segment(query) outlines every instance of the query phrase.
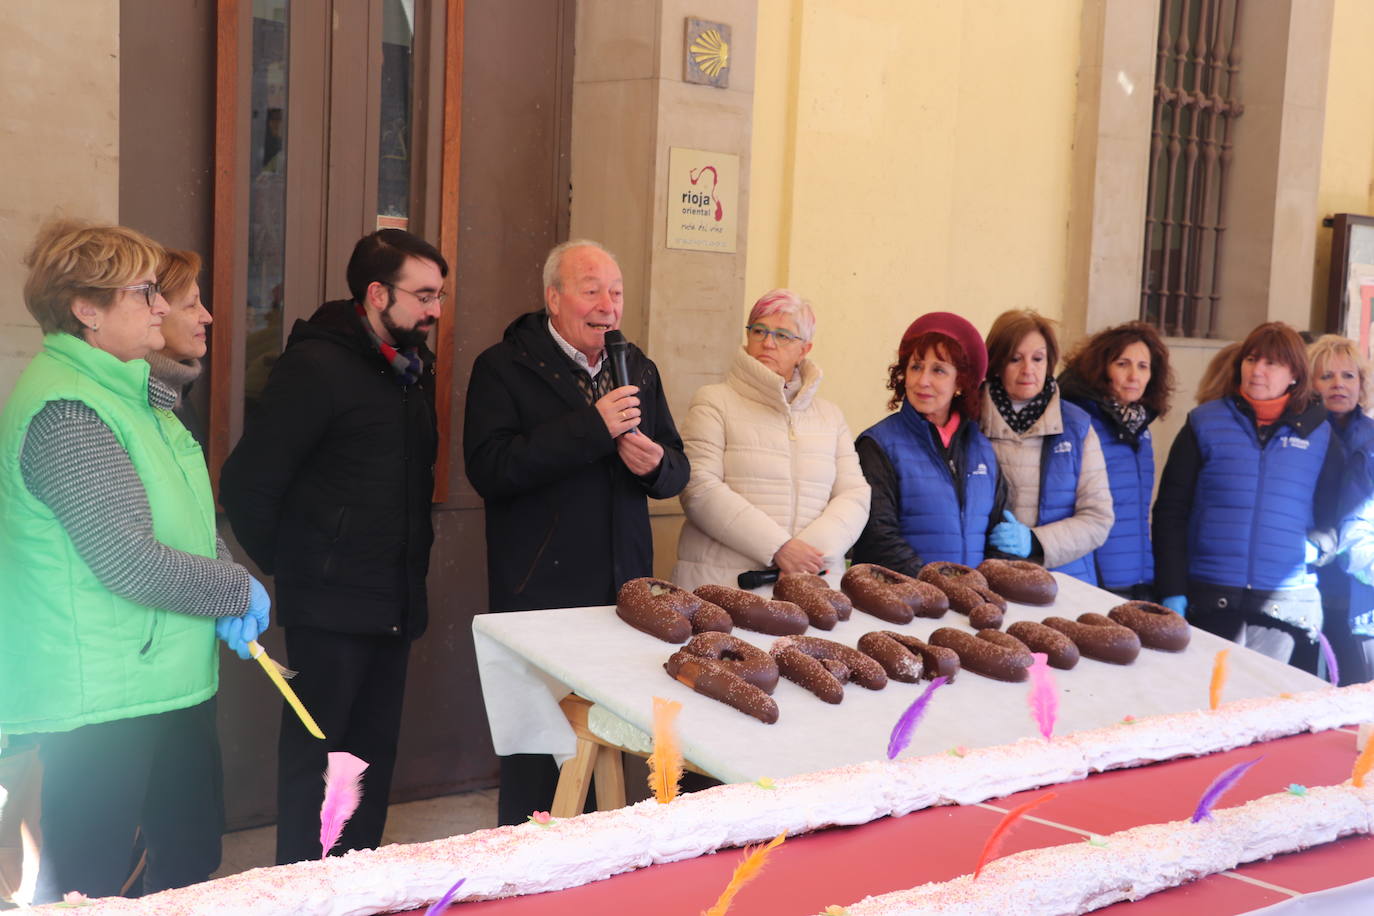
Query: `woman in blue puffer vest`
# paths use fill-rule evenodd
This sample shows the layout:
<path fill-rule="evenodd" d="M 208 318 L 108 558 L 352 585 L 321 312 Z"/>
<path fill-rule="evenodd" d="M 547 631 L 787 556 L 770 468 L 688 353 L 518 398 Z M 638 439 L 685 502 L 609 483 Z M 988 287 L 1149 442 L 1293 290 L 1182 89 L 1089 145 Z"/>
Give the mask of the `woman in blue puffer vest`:
<path fill-rule="evenodd" d="M 1327 412 L 1328 422 L 1346 450 L 1346 505 L 1356 507 L 1343 528 L 1338 558 L 1318 569 L 1318 586 L 1322 597 L 1323 629 L 1333 648 L 1338 664 L 1340 685 L 1374 681 L 1374 588 L 1370 583 L 1374 576 L 1374 421 L 1364 412 L 1369 406 L 1369 367 L 1354 341 L 1335 335 L 1325 335 L 1307 348 L 1315 388 Z"/>
<path fill-rule="evenodd" d="M 1155 538 L 1156 584 L 1165 605 L 1188 616 L 1192 624 L 1266 655 L 1316 673 L 1322 613 L 1313 565 L 1322 558 L 1318 543 L 1333 545 L 1343 470 L 1343 450 L 1312 391 L 1305 348 L 1296 331 L 1281 322 L 1269 322 L 1253 330 L 1238 349 L 1231 369 L 1227 395 L 1195 407 L 1172 445 L 1153 514 L 1154 531 L 1173 535 Z"/>
<path fill-rule="evenodd" d="M 987 367 L 987 353 L 981 336 L 968 320 L 949 312 L 925 314 L 910 325 L 900 341 L 897 361 L 889 367 L 890 408 L 898 411 L 863 432 L 856 443 L 861 468 L 873 491 L 868 522 L 853 549 L 853 561 L 878 564 L 914 577 L 926 562 L 951 562 L 975 566 L 983 560 L 987 534 L 1000 515 L 1002 499 L 1000 477 L 994 452 L 978 426 L 980 403 L 978 387 Z"/>
<path fill-rule="evenodd" d="M 1086 411 L 1097 434 L 1107 468 L 1115 519 L 1106 542 L 1092 554 L 1100 586 L 1130 600 L 1156 600 L 1149 516 L 1154 484 L 1155 460 L 1150 423 L 1167 412 L 1173 384 L 1168 351 L 1152 325 L 1134 321 L 1101 331 L 1080 345 L 1068 359 L 1059 379 L 1062 398 Z"/>

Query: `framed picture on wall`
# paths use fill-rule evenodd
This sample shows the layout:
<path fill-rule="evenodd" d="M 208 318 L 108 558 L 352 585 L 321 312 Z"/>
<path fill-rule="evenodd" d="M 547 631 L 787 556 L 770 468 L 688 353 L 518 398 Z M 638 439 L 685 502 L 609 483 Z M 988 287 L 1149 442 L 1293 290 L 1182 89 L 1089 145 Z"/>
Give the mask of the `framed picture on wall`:
<path fill-rule="evenodd" d="M 1374 322 L 1374 217 L 1342 213 L 1331 218 L 1332 240 L 1327 309 L 1326 330 L 1358 341 L 1360 352 L 1368 359 L 1374 356 L 1374 332 L 1370 329 Z"/>

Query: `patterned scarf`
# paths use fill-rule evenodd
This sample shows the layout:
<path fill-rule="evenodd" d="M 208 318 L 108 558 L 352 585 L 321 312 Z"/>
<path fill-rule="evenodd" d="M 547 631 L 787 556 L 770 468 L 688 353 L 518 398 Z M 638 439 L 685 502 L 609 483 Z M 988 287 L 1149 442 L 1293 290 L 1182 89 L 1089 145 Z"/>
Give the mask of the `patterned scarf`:
<path fill-rule="evenodd" d="M 1122 426 L 1133 435 L 1138 435 L 1140 431 L 1149 421 L 1148 411 L 1139 401 L 1129 404 L 1121 404 L 1108 396 L 1102 400 L 1104 405 Z"/>
<path fill-rule="evenodd" d="M 1020 411 L 1016 410 L 1000 378 L 993 375 L 988 381 L 988 389 L 991 399 L 1001 415 L 1013 432 L 1023 433 L 1036 423 L 1043 414 L 1056 390 L 1056 380 L 1052 377 L 1048 377 L 1040 393 L 1026 403 Z"/>
<path fill-rule="evenodd" d="M 375 332 L 367 318 L 365 309 L 359 304 L 354 305 L 363 327 L 376 348 L 400 379 L 403 386 L 414 385 L 422 373 L 423 365 L 418 352 L 418 347 L 411 347 L 400 350 L 382 340 Z"/>

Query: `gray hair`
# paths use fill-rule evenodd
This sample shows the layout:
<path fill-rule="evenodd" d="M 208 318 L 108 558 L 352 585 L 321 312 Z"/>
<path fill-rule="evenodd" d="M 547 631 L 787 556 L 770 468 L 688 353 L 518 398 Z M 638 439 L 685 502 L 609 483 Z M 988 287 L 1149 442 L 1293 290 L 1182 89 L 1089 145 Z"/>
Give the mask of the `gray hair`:
<path fill-rule="evenodd" d="M 542 273 L 543 289 L 551 287 L 561 292 L 561 266 L 563 258 L 567 253 L 575 249 L 587 247 L 599 250 L 608 256 L 618 266 L 618 260 L 614 254 L 598 242 L 587 239 L 573 239 L 558 244 L 547 254 Z"/>

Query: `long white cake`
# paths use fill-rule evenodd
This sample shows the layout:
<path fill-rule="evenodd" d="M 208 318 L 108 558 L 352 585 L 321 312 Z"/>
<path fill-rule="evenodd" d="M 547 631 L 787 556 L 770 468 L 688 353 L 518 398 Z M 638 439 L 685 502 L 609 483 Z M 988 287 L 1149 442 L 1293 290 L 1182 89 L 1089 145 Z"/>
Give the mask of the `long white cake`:
<path fill-rule="evenodd" d="M 84 912 L 156 916 L 249 912 L 266 916 L 360 916 L 421 908 L 435 902 L 459 877 L 465 878 L 459 901 L 559 890 L 661 862 L 678 861 L 786 833 L 796 835 L 835 825 L 853 825 L 940 804 L 969 804 L 1023 790 L 1085 778 L 1088 773 L 1228 749 L 1288 735 L 1374 721 L 1374 684 L 1227 703 L 1220 710 L 1157 716 L 1046 741 L 1028 738 L 1013 744 L 892 761 L 877 761 L 776 780 L 770 787 L 738 783 L 682 796 L 668 806 L 650 802 L 553 822 L 496 828 L 422 844 L 396 845 L 313 862 L 257 870 L 136 900 L 102 898 Z M 1187 844 L 1176 824 L 1137 828 L 1109 838 L 1115 849 L 1144 850 L 1121 858 L 1067 846 L 1010 856 L 989 865 L 978 887 L 1004 886 L 1017 902 L 1014 912 L 1083 912 L 1133 893 L 1138 896 L 1246 861 L 1368 830 L 1374 801 L 1369 791 L 1333 787 L 1290 802 L 1280 796 L 1218 813 L 1207 843 Z M 983 911 L 965 900 L 964 878 L 906 892 L 949 903 L 908 903 L 900 894 L 871 899 L 850 907 L 851 914 Z M 1030 876 L 1049 868 L 1083 871 L 1075 885 L 1050 892 L 1043 907 L 1019 889 L 1019 861 Z"/>

